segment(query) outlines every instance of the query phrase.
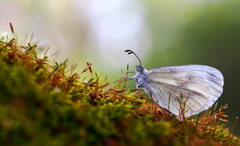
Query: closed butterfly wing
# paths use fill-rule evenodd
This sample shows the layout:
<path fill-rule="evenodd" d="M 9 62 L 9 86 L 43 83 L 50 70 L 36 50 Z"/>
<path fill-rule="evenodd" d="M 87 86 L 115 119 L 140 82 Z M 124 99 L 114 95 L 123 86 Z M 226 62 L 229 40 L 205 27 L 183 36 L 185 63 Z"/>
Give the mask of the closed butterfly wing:
<path fill-rule="evenodd" d="M 212 67 L 207 66 L 203 65 L 182 65 L 178 66 L 165 66 L 149 70 L 146 74 L 146 83 L 144 87 L 145 91 L 150 95 L 150 91 L 154 101 L 160 106 L 168 109 L 168 104 L 170 105 L 169 109 L 174 115 L 179 115 L 179 98 L 182 93 L 183 101 L 187 100 L 185 108 L 186 113 L 185 114 L 186 117 L 199 113 L 204 110 L 208 109 L 218 98 L 222 94 L 224 81 L 223 80 L 223 76 L 220 71 Z M 170 95 L 170 101 L 168 100 Z"/>

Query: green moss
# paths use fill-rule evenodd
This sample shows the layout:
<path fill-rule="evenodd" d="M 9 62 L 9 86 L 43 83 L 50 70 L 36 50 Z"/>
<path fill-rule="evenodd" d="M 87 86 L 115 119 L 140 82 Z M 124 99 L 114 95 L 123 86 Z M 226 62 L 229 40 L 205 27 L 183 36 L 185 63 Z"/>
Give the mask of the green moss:
<path fill-rule="evenodd" d="M 89 71 L 92 73 L 90 63 L 82 73 L 74 73 L 74 65 L 69 73 L 65 71 L 67 60 L 62 63 L 49 64 L 48 56 L 39 59 L 36 52 L 37 45 L 18 46 L 15 39 L 8 41 L 3 37 L 0 42 L 0 123 L 0 143 L 3 145 L 192 145 L 202 144 L 215 145 L 235 145 L 239 144 L 239 139 L 231 135 L 228 130 L 224 130 L 223 125 L 218 123 L 219 119 L 225 116 L 221 113 L 224 108 L 222 107 L 211 116 L 204 116 L 197 120 L 188 118 L 182 122 L 177 120 L 176 117 L 170 117 L 163 114 L 155 105 L 148 102 L 149 98 L 143 98 L 139 91 L 131 92 L 117 87 L 106 90 L 107 82 L 99 83 L 97 75 L 86 83 L 84 81 L 84 72 Z"/>

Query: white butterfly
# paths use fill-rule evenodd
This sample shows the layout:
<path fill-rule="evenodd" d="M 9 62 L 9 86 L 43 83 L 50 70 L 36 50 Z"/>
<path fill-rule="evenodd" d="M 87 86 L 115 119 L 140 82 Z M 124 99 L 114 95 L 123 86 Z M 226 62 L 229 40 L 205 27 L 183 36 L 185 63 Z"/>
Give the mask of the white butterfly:
<path fill-rule="evenodd" d="M 183 101 L 187 101 L 185 107 L 185 117 L 197 114 L 209 108 L 218 98 L 222 94 L 223 90 L 223 86 L 224 82 L 222 73 L 218 70 L 212 67 L 203 65 L 190 65 L 168 66 L 164 66 L 152 69 L 148 71 L 143 67 L 139 58 L 134 52 L 130 50 L 124 51 L 129 53 L 127 54 L 133 54 L 139 59 L 140 65 L 136 67 L 135 71 L 136 75 L 134 77 L 126 76 L 118 80 L 125 78 L 130 78 L 127 80 L 135 79 L 131 84 L 136 81 L 138 89 L 143 88 L 150 97 L 150 94 L 153 100 L 166 114 L 170 114 L 164 108 L 168 109 L 172 113 L 179 116 L 179 99 L 182 94 Z"/>

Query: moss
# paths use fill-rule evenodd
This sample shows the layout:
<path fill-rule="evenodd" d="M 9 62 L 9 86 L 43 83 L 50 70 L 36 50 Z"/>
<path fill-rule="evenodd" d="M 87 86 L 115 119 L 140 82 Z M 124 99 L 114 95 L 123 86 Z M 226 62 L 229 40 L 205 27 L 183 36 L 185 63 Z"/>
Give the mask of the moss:
<path fill-rule="evenodd" d="M 231 134 L 228 129 L 224 129 L 223 124 L 219 124 L 226 116 L 222 111 L 227 107 L 223 106 L 219 110 L 215 110 L 213 114 L 206 114 L 198 119 L 187 118 L 180 122 L 176 117 L 170 117 L 164 114 L 158 109 L 156 105 L 148 102 L 149 98 L 141 97 L 144 95 L 138 91 L 127 91 L 118 87 L 107 89 L 105 88 L 109 85 L 106 80 L 102 83 L 99 82 L 99 77 L 96 73 L 88 82 L 83 82 L 84 78 L 84 73 L 89 70 L 92 74 L 91 63 L 87 63 L 86 69 L 80 73 L 74 73 L 75 65 L 72 66 L 70 72 L 65 72 L 67 60 L 62 63 L 49 64 L 49 60 L 47 56 L 39 59 L 36 49 L 41 49 L 34 45 L 28 44 L 24 47 L 17 44 L 15 39 L 8 40 L 2 36 L 0 43 L 0 125 L 0 143 L 3 145 L 235 145 L 239 144 L 239 139 Z"/>

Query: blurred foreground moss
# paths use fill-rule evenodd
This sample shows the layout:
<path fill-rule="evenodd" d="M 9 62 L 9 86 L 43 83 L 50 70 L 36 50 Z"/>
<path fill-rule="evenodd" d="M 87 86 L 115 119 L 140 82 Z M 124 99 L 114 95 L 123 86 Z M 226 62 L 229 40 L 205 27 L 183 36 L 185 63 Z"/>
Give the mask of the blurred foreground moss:
<path fill-rule="evenodd" d="M 213 114 L 207 113 L 198 119 L 187 118 L 183 121 L 179 121 L 176 117 L 170 117 L 164 114 L 154 105 L 148 102 L 149 98 L 142 97 L 143 94 L 138 91 L 127 91 L 118 87 L 107 89 L 109 85 L 105 79 L 103 83 L 99 83 L 99 77 L 95 73 L 94 77 L 85 82 L 84 72 L 89 71 L 92 73 L 91 64 L 87 63 L 86 69 L 80 73 L 74 73 L 75 66 L 72 66 L 70 71 L 66 73 L 66 61 L 60 64 L 56 62 L 54 65 L 49 64 L 49 60 L 47 56 L 39 58 L 36 52 L 37 45 L 28 44 L 25 46 L 20 46 L 13 37 L 10 41 L 2 36 L 0 43 L 0 144 L 3 145 L 99 145 L 239 145 L 239 139 L 231 134 L 228 129 L 223 127 L 222 123 L 227 122 L 223 118 L 227 117 L 223 111 L 227 106 L 223 106 L 218 110 L 214 109 Z"/>

